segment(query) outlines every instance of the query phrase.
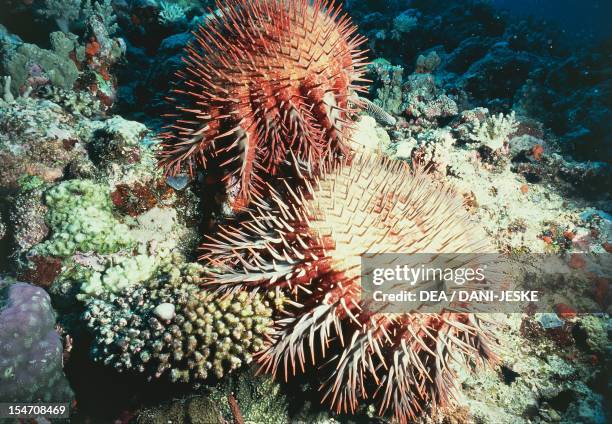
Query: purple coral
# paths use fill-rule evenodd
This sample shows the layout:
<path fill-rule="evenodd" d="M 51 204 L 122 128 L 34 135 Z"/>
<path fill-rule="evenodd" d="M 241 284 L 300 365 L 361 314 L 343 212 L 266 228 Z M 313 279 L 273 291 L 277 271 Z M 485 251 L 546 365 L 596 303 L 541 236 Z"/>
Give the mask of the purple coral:
<path fill-rule="evenodd" d="M 7 283 L 0 280 L 0 402 L 31 402 L 35 401 L 52 402 L 70 402 L 74 396 L 63 372 L 62 361 L 63 346 L 59 335 L 55 330 L 55 316 L 49 296 L 43 289 L 26 283 Z"/>

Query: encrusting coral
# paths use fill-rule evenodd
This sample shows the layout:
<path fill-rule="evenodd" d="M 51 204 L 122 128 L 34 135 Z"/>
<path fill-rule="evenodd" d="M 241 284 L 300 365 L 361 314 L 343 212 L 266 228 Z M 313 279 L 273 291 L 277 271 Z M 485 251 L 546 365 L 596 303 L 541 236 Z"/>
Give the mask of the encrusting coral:
<path fill-rule="evenodd" d="M 402 163 L 358 154 L 349 164 L 335 169 L 301 189 L 293 189 L 288 182 L 284 193 L 272 191 L 270 202 L 258 198 L 257 205 L 242 222 L 221 227 L 217 235 L 203 245 L 202 260 L 221 269 L 208 283 L 230 293 L 242 290 L 286 290 L 292 298 L 286 315 L 275 322 L 275 327 L 258 359 L 264 370 L 289 376 L 305 368 L 309 356 L 314 365 L 329 353 L 325 363 L 333 369 L 322 386 L 323 398 L 329 401 L 334 409 L 354 412 L 362 400 L 374 398 L 382 415 L 390 407 L 396 419 L 404 423 L 418 415 L 426 405 L 434 407 L 445 405 L 454 394 L 455 380 L 450 364 L 460 358 L 475 364 L 495 361 L 495 355 L 490 349 L 493 337 L 478 315 L 445 310 L 441 313 L 380 313 L 369 309 L 362 297 L 361 256 L 369 252 L 436 253 L 472 252 L 478 254 L 494 252 L 484 232 L 471 222 L 460 197 L 450 188 L 435 181 L 421 171 L 411 171 Z M 447 261 L 442 268 L 458 266 Z"/>
<path fill-rule="evenodd" d="M 341 15 L 341 7 L 326 0 L 307 1 L 231 0 L 217 3 L 219 14 L 212 15 L 208 22 L 197 31 L 195 41 L 186 48 L 185 69 L 177 73 L 178 81 L 171 100 L 176 103 L 176 112 L 169 115 L 174 121 L 162 136 L 163 140 L 159 161 L 167 174 L 172 175 L 187 171 L 193 174 L 197 167 L 206 167 L 212 158 L 220 165 L 230 192 L 230 201 L 235 210 L 247 205 L 252 195 L 261 193 L 266 175 L 278 175 L 280 166 L 293 155 L 316 168 L 319 162 L 327 158 L 342 157 L 349 152 L 348 138 L 351 128 L 349 117 L 360 101 L 350 101 L 355 93 L 366 89 L 357 85 L 364 78 L 365 59 L 359 47 L 366 39 L 356 34 L 356 28 L 347 15 Z"/>
<path fill-rule="evenodd" d="M 150 379 L 166 375 L 174 382 L 190 383 L 197 385 L 213 375 L 219 378 L 228 372 L 251 362 L 254 354 L 263 348 L 265 336 L 271 331 L 273 312 L 282 306 L 283 298 L 272 293 L 251 296 L 245 292 L 224 297 L 204 290 L 197 285 L 204 272 L 203 266 L 191 263 L 181 263 L 174 258 L 159 268 L 159 272 L 147 282 L 130 286 L 119 295 L 109 292 L 101 292 L 99 297 L 90 299 L 87 303 L 84 317 L 94 337 L 92 352 L 94 360 L 110 365 L 120 372 L 129 371 L 142 373 Z"/>

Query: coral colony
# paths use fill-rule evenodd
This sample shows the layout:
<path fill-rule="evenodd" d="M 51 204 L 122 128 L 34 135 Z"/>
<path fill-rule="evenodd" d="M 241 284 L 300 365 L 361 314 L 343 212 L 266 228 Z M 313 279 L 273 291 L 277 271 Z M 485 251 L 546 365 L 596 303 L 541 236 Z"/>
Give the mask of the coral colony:
<path fill-rule="evenodd" d="M 610 341 L 612 224 L 610 134 L 610 42 L 515 15 L 497 6 L 503 0 L 384 0 L 4 0 L 0 14 L 0 422 L 275 424 L 302 423 L 575 423 L 609 423 L 605 385 L 612 349 Z M 410 300 L 428 289 L 434 294 L 469 293 L 458 300 Z"/>

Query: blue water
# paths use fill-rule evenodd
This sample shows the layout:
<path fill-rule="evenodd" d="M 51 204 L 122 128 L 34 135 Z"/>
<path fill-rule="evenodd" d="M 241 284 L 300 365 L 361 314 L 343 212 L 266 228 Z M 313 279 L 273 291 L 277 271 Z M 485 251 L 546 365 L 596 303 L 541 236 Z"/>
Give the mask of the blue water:
<path fill-rule="evenodd" d="M 568 37 L 577 36 L 590 36 L 596 38 L 607 38 L 612 36 L 612 0 L 493 0 L 493 3 L 518 15 L 529 16 L 545 20 L 557 25 Z"/>

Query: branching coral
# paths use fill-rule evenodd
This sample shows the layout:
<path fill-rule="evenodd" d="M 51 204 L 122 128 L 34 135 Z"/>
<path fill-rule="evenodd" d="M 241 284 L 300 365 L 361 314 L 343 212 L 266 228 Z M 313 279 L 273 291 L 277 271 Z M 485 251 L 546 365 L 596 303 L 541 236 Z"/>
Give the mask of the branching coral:
<path fill-rule="evenodd" d="M 2 96 L 0 96 L 0 101 L 5 101 L 3 102 L 11 103 L 15 100 L 13 95 L 11 91 L 11 77 L 9 76 L 4 76 L 1 78 L 2 84 Z"/>
<path fill-rule="evenodd" d="M 519 125 L 514 112 L 514 111 L 507 115 L 502 114 L 494 115 L 488 117 L 474 126 L 469 137 L 472 141 L 480 143 L 489 147 L 493 150 L 501 149 L 515 131 Z"/>
<path fill-rule="evenodd" d="M 195 42 L 187 47 L 186 68 L 177 73 L 178 83 L 171 100 L 176 103 L 176 113 L 168 115 L 175 121 L 164 135 L 159 162 L 167 174 L 174 175 L 186 170 L 193 174 L 198 166 L 205 167 L 213 158 L 221 167 L 232 198 L 232 206 L 239 208 L 246 205 L 253 194 L 260 194 L 266 176 L 279 174 L 279 167 L 293 155 L 315 167 L 325 158 L 344 156 L 348 153 L 348 139 L 351 127 L 349 117 L 354 110 L 349 101 L 354 91 L 365 90 L 357 85 L 364 73 L 364 56 L 358 47 L 366 41 L 356 33 L 356 28 L 346 15 L 341 16 L 340 7 L 326 0 L 307 1 L 232 0 L 217 3 L 220 12 L 197 31 Z"/>
<path fill-rule="evenodd" d="M 447 404 L 455 385 L 450 363 L 461 358 L 472 363 L 493 361 L 495 357 L 490 348 L 490 334 L 477 315 L 469 313 L 406 313 L 384 314 L 370 311 L 361 298 L 361 256 L 369 252 L 419 253 L 494 252 L 484 232 L 470 222 L 460 197 L 450 188 L 438 183 L 419 171 L 413 172 L 402 164 L 358 155 L 350 164 L 334 170 L 302 190 L 292 189 L 287 182 L 285 193 L 272 192 L 270 203 L 259 199 L 249 217 L 235 225 L 222 226 L 217 236 L 204 245 L 201 259 L 226 269 L 210 280 L 211 284 L 230 292 L 237 290 L 282 289 L 290 293 L 293 299 L 287 316 L 277 321 L 270 339 L 258 358 L 264 370 L 288 376 L 305 369 L 309 357 L 314 364 L 327 355 L 326 365 L 333 368 L 322 386 L 323 396 L 336 410 L 355 411 L 360 401 L 372 398 L 377 401 L 380 414 L 391 408 L 398 421 L 404 423 L 418 415 L 426 404 L 433 407 Z"/>
<path fill-rule="evenodd" d="M 212 375 L 221 377 L 226 373 L 250 362 L 253 354 L 263 347 L 265 337 L 271 327 L 273 311 L 282 304 L 282 298 L 273 294 L 249 296 L 246 292 L 222 297 L 203 290 L 195 284 L 202 275 L 204 269 L 197 264 L 175 263 L 165 265 L 156 276 L 146 283 L 129 286 L 119 297 L 109 292 L 88 302 L 84 317 L 94 336 L 93 356 L 95 360 L 111 365 L 118 371 L 130 371 L 142 373 L 150 379 L 167 375 L 173 382 L 200 383 Z"/>
<path fill-rule="evenodd" d="M 159 22 L 164 25 L 170 25 L 174 23 L 187 20 L 184 9 L 178 4 L 161 1 L 160 4 L 160 9 L 158 17 Z"/>
<path fill-rule="evenodd" d="M 0 102 L 12 103 L 16 100 L 11 91 L 11 84 L 12 76 L 3 76 L 0 80 L 1 83 L 0 86 L 2 93 L 0 96 Z M 27 99 L 30 95 L 33 90 L 31 86 L 28 86 L 23 93 L 18 96 L 19 99 Z"/>

